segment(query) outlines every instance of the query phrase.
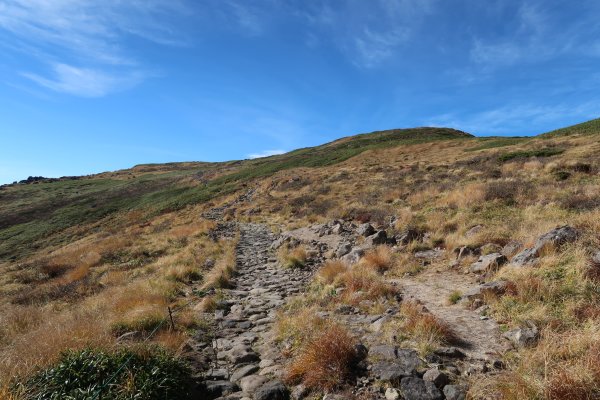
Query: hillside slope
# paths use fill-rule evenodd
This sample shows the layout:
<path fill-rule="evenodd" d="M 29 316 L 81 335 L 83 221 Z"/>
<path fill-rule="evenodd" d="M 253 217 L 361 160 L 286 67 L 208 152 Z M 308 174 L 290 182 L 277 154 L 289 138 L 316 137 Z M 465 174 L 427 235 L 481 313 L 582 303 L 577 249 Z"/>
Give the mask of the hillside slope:
<path fill-rule="evenodd" d="M 585 399 L 600 396 L 600 372 L 597 368 L 600 325 L 600 146 L 597 121 L 529 138 L 477 138 L 454 129 L 428 128 L 383 131 L 348 137 L 323 145 L 261 159 L 213 163 L 150 164 L 86 177 L 4 186 L 0 191 L 0 362 L 0 397 L 32 398 L 64 386 L 72 365 L 90 365 L 92 359 L 109 366 L 125 351 L 142 355 L 121 374 L 111 393 L 138 393 L 146 386 L 143 359 L 171 384 L 190 378 L 205 398 L 215 398 L 229 390 L 248 397 L 261 389 L 307 391 L 316 396 L 328 390 L 346 398 L 381 399 L 423 390 L 432 398 L 450 398 L 468 390 L 471 398 L 530 399 Z M 92 393 L 116 371 L 96 374 L 88 370 Z M 192 372 L 153 350 L 155 345 L 187 363 Z M 58 365 L 65 349 L 77 351 Z M 92 346 L 103 353 L 77 352 Z M 392 374 L 400 364 L 405 372 Z"/>

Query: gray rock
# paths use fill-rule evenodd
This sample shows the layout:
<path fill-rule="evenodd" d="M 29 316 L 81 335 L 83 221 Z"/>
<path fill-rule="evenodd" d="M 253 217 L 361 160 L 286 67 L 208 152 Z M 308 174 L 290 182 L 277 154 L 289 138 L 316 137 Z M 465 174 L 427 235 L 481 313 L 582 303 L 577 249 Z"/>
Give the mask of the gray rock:
<path fill-rule="evenodd" d="M 444 395 L 446 399 L 447 400 L 465 400 L 466 398 L 466 389 L 463 387 L 459 385 L 446 385 L 443 390 Z"/>
<path fill-rule="evenodd" d="M 235 370 L 231 376 L 230 380 L 234 382 L 236 382 L 240 381 L 243 377 L 256 373 L 259 369 L 260 368 L 256 365 L 250 364 L 252 365 L 247 365 L 239 368 Z"/>
<path fill-rule="evenodd" d="M 413 369 L 407 368 L 399 363 L 387 361 L 381 361 L 373 364 L 372 366 L 371 373 L 378 379 L 385 381 L 389 381 L 393 383 L 399 382 L 403 378 L 412 376 L 417 372 Z"/>
<path fill-rule="evenodd" d="M 423 380 L 433 382 L 437 388 L 442 389 L 449 381 L 448 376 L 443 372 L 437 369 L 428 369 L 423 376 Z"/>
<path fill-rule="evenodd" d="M 503 336 L 512 342 L 514 346 L 519 347 L 527 347 L 535 345 L 539 337 L 539 331 L 537 327 L 534 323 L 530 321 L 526 321 L 525 326 L 508 331 Z"/>
<path fill-rule="evenodd" d="M 403 396 L 407 400 L 442 400 L 444 397 L 437 387 L 431 382 L 425 381 L 419 378 L 413 377 L 402 378 L 400 385 Z"/>
<path fill-rule="evenodd" d="M 230 381 L 209 381 L 205 383 L 205 390 L 209 398 L 215 398 L 233 393 L 239 390 L 239 387 L 234 383 Z"/>
<path fill-rule="evenodd" d="M 227 352 L 227 356 L 231 362 L 231 363 L 235 365 L 245 363 L 255 362 L 260 360 L 260 358 L 254 351 L 251 347 L 243 344 L 238 344 L 231 349 Z"/>
<path fill-rule="evenodd" d="M 593 263 L 600 265 L 600 251 L 596 251 L 592 256 L 591 259 Z"/>
<path fill-rule="evenodd" d="M 397 400 L 400 398 L 400 394 L 397 389 L 391 388 L 387 388 L 385 395 L 386 400 Z"/>
<path fill-rule="evenodd" d="M 335 255 L 337 258 L 341 258 L 343 256 L 347 254 L 352 250 L 352 246 L 350 243 L 346 242 L 344 242 L 339 245 L 335 253 Z"/>
<path fill-rule="evenodd" d="M 342 257 L 341 256 L 341 260 L 350 265 L 356 264 L 364 254 L 364 249 L 359 247 L 354 247 L 350 252 Z"/>
<path fill-rule="evenodd" d="M 456 254 L 456 258 L 459 260 L 465 257 L 479 255 L 481 251 L 477 248 L 472 246 L 462 246 L 454 249 L 452 253 Z"/>
<path fill-rule="evenodd" d="M 359 235 L 366 237 L 373 235 L 376 231 L 373 227 L 373 226 L 368 223 L 366 223 L 359 225 L 356 232 Z"/>
<path fill-rule="evenodd" d="M 269 378 L 265 376 L 255 375 L 250 375 L 245 377 L 240 380 L 239 385 L 244 392 L 252 394 L 259 388 L 263 386 L 267 382 L 269 381 Z"/>
<path fill-rule="evenodd" d="M 493 253 L 486 255 L 482 256 L 474 263 L 470 267 L 470 271 L 474 273 L 485 273 L 490 271 L 494 271 L 503 265 L 508 261 L 506 257 L 499 253 Z"/>
<path fill-rule="evenodd" d="M 441 257 L 445 254 L 445 250 L 441 249 L 434 249 L 430 250 L 421 251 L 414 253 L 414 257 L 418 259 L 431 260 L 436 259 Z"/>
<path fill-rule="evenodd" d="M 398 244 L 405 245 L 406 245 L 413 241 L 421 239 L 424 235 L 422 233 L 414 229 L 407 229 L 407 230 L 400 234 L 396 236 L 396 240 Z"/>
<path fill-rule="evenodd" d="M 465 233 L 465 237 L 469 238 L 470 237 L 474 236 L 478 233 L 484 228 L 483 225 L 476 225 L 472 227 Z"/>
<path fill-rule="evenodd" d="M 516 266 L 526 266 L 535 263 L 543 250 L 547 247 L 558 247 L 564 244 L 575 241 L 579 236 L 579 232 L 574 228 L 566 225 L 564 226 L 558 227 L 540 236 L 533 247 L 525 250 L 515 256 L 510 262 Z"/>
<path fill-rule="evenodd" d="M 485 283 L 471 289 L 462 295 L 461 301 L 467 301 L 471 302 L 476 299 L 483 299 L 486 293 L 491 293 L 497 295 L 501 295 L 505 293 L 508 283 L 502 280 L 500 281 L 493 281 Z"/>
<path fill-rule="evenodd" d="M 310 392 L 310 391 L 307 387 L 302 384 L 301 384 L 294 387 L 291 392 L 291 397 L 296 400 L 300 400 L 305 398 Z"/>
<path fill-rule="evenodd" d="M 518 250 L 522 247 L 522 243 L 518 241 L 511 241 L 505 245 L 500 252 L 502 254 L 506 256 L 507 257 L 511 257 L 516 254 Z"/>
<path fill-rule="evenodd" d="M 254 392 L 253 400 L 289 400 L 290 396 L 290 392 L 284 384 L 277 380 L 273 380 L 264 384 Z"/>
<path fill-rule="evenodd" d="M 382 230 L 379 231 L 369 236 L 365 239 L 365 246 L 372 247 L 378 245 L 387 243 L 387 235 L 386 231 Z"/>

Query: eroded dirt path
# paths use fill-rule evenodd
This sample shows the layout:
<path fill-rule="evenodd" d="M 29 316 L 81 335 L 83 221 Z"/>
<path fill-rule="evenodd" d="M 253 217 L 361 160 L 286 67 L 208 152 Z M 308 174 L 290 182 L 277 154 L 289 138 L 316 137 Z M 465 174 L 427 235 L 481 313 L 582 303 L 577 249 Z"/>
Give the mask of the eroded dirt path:
<path fill-rule="evenodd" d="M 464 344 L 460 348 L 466 353 L 469 358 L 476 360 L 483 360 L 498 359 L 500 355 L 510 348 L 507 340 L 502 337 L 499 326 L 493 319 L 482 316 L 479 312 L 465 308 L 465 304 L 448 304 L 448 298 L 453 291 L 464 293 L 479 285 L 473 275 L 462 274 L 454 271 L 430 269 L 414 277 L 407 277 L 394 280 L 401 288 L 405 300 L 415 300 L 421 303 L 435 316 L 450 326 Z"/>

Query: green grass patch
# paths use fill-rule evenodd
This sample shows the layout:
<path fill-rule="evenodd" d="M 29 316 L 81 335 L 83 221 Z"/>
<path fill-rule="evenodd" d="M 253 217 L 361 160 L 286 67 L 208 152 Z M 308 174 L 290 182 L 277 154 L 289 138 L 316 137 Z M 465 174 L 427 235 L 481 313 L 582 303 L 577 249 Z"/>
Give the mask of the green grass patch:
<path fill-rule="evenodd" d="M 573 135 L 592 135 L 600 133 L 600 119 L 596 119 L 556 130 L 545 133 L 539 136 L 543 138 L 548 138 L 564 136 Z"/>
<path fill-rule="evenodd" d="M 465 149 L 466 152 L 471 152 L 488 149 L 512 146 L 526 141 L 530 138 L 514 137 L 508 137 L 506 138 L 488 138 L 478 139 L 479 145 L 471 148 Z"/>
<path fill-rule="evenodd" d="M 548 157 L 561 154 L 565 151 L 563 149 L 553 148 L 546 148 L 544 149 L 519 151 L 502 154 L 497 158 L 501 162 L 506 162 L 511 160 L 518 159 L 534 157 Z"/>
<path fill-rule="evenodd" d="M 113 352 L 91 349 L 80 351 L 69 351 L 63 354 L 57 364 L 38 372 L 24 382 L 17 384 L 14 390 L 27 400 L 56 399 L 88 400 L 97 397 L 106 400 L 158 399 L 184 399 L 191 398 L 192 379 L 190 370 L 184 363 L 157 347 L 153 347 L 142 351 L 123 349 Z"/>

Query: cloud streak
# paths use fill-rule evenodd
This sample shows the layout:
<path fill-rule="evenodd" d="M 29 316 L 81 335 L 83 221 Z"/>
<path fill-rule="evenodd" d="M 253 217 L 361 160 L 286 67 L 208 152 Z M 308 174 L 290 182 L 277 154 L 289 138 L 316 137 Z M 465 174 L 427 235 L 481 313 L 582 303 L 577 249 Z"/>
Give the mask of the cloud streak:
<path fill-rule="evenodd" d="M 266 157 L 283 154 L 287 152 L 284 150 L 277 149 L 275 150 L 265 150 L 261 152 L 248 154 L 247 156 L 249 159 L 253 159 Z"/>
<path fill-rule="evenodd" d="M 190 12 L 183 4 L 176 0 L 163 1 L 153 0 L 123 2 L 116 0 L 108 0 L 101 2 L 89 0 L 7 0 L 0 3 L 0 30 L 7 36 L 5 49 L 12 52 L 20 52 L 35 59 L 47 73 L 22 71 L 20 75 L 48 89 L 77 96 L 92 97 L 103 96 L 115 91 L 135 86 L 150 76 L 143 64 L 125 44 L 127 38 L 136 37 L 160 45 L 181 45 L 186 43 L 166 21 L 170 17 L 183 15 Z"/>
<path fill-rule="evenodd" d="M 500 107 L 466 115 L 461 115 L 457 113 L 449 113 L 437 116 L 425 121 L 424 125 L 449 127 L 463 130 L 473 134 L 486 136 L 519 132 L 519 130 L 526 129 L 530 130 L 516 134 L 526 134 L 541 133 L 540 129 L 544 129 L 544 127 L 559 122 L 567 116 L 574 119 L 586 120 L 598 117 L 600 102 L 588 102 L 575 106 L 568 104 L 546 105 L 520 104 Z"/>

